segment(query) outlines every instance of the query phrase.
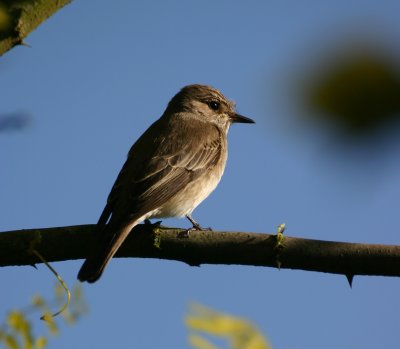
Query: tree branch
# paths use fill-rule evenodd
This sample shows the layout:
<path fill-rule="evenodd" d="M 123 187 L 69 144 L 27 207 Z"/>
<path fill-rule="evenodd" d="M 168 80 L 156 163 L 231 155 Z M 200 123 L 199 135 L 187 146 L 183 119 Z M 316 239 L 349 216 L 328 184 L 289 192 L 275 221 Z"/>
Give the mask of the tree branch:
<path fill-rule="evenodd" d="M 24 45 L 24 39 L 38 26 L 61 8 L 73 0 L 4 0 L 0 2 L 0 56 L 12 48 L 17 45 Z"/>
<path fill-rule="evenodd" d="M 147 223 L 135 227 L 115 257 L 128 257 L 155 258 L 182 261 L 194 267 L 203 264 L 233 264 L 276 267 L 341 274 L 349 276 L 360 275 L 400 276 L 400 246 L 335 242 L 289 237 L 285 237 L 284 247 L 277 247 L 276 235 L 238 232 L 215 232 L 209 231 L 193 232 L 187 237 L 182 237 L 182 229 L 159 227 Z M 94 225 L 83 225 L 62 227 L 13 231 L 0 233 L 0 266 L 23 265 L 32 265 L 40 262 L 32 252 L 33 248 L 41 253 L 48 262 L 80 259 L 84 259 L 96 237 L 93 232 Z"/>

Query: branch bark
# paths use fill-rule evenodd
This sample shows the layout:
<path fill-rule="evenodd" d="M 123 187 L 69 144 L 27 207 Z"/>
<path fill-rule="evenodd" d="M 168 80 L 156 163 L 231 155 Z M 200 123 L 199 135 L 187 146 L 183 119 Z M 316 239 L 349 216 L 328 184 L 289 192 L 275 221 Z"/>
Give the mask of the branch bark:
<path fill-rule="evenodd" d="M 12 48 L 17 45 L 24 45 L 24 39 L 39 25 L 64 6 L 73 0 L 4 0 L 0 2 L 0 56 Z"/>
<path fill-rule="evenodd" d="M 400 246 L 336 242 L 289 237 L 285 237 L 284 247 L 277 247 L 276 235 L 239 232 L 217 232 L 209 231 L 193 232 L 187 237 L 182 237 L 182 229 L 159 227 L 148 224 L 143 224 L 135 227 L 118 252 L 116 257 L 154 258 L 181 261 L 193 266 L 204 264 L 230 264 L 277 267 L 284 269 L 297 269 L 347 275 L 346 276 L 362 275 L 400 276 Z M 23 265 L 31 265 L 41 262 L 31 251 L 35 248 L 48 262 L 81 259 L 85 258 L 96 236 L 93 231 L 94 225 L 73 226 L 0 232 L 0 266 Z"/>

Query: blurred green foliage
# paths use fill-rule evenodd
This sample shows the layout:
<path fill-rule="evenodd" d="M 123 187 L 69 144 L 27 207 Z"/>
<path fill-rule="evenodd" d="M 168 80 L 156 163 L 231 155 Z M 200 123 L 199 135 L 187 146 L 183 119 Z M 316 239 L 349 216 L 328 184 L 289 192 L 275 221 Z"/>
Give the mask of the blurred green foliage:
<path fill-rule="evenodd" d="M 49 303 L 41 295 L 35 295 L 32 299 L 31 304 L 24 309 L 20 310 L 12 310 L 7 314 L 3 324 L 0 324 L 0 348 L 11 349 L 42 349 L 46 347 L 49 337 L 58 335 L 60 331 L 60 327 L 55 318 L 51 316 L 50 308 L 59 307 L 65 302 L 65 290 L 58 282 L 55 287 L 55 297 L 53 301 Z M 83 314 L 87 312 L 87 305 L 83 297 L 81 286 L 75 285 L 72 291 L 72 295 L 71 302 L 66 310 L 61 313 L 61 317 L 66 324 L 74 324 Z M 43 335 L 35 334 L 34 327 L 34 323 L 38 318 L 44 314 L 47 333 Z M 32 314 L 35 314 L 35 318 L 31 320 Z"/>
<path fill-rule="evenodd" d="M 324 63 L 322 69 L 317 69 L 307 78 L 309 86 L 306 90 L 305 103 L 312 112 L 313 116 L 328 120 L 331 125 L 351 136 L 366 136 L 379 131 L 385 126 L 400 118 L 400 68 L 394 57 L 390 57 L 377 50 L 360 49 L 356 46 L 334 55 Z"/>
<path fill-rule="evenodd" d="M 198 349 L 217 349 L 219 348 L 206 338 L 206 336 L 213 336 L 225 339 L 228 343 L 230 349 L 272 349 L 266 339 L 254 325 L 245 319 L 222 313 L 216 311 L 198 304 L 192 304 L 190 308 L 190 313 L 185 320 L 186 325 L 190 331 L 189 338 L 189 343 L 194 347 Z"/>

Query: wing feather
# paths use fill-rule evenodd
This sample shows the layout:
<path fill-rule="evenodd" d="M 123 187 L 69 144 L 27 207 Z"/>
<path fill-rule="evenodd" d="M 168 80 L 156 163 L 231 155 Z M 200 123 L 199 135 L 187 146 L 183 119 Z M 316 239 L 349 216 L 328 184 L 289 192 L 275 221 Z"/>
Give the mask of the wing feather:
<path fill-rule="evenodd" d="M 108 203 L 112 215 L 123 221 L 128 217 L 134 219 L 157 208 L 171 198 L 190 183 L 195 180 L 214 167 L 221 158 L 224 139 L 220 130 L 212 124 L 194 120 L 190 123 L 186 122 L 184 129 L 178 119 L 166 122 L 161 118 L 152 125 L 132 147 L 129 153 L 128 158 L 117 179 L 109 196 Z"/>

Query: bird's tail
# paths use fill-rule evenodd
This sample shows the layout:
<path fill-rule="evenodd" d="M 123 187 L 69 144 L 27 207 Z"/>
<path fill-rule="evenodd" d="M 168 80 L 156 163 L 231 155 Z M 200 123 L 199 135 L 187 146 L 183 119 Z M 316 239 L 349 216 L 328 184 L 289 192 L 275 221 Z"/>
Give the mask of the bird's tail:
<path fill-rule="evenodd" d="M 111 259 L 115 254 L 134 226 L 138 224 L 141 220 L 136 220 L 116 229 L 112 223 L 106 226 L 95 246 L 83 264 L 78 274 L 78 279 L 83 282 L 86 281 L 90 283 L 96 282 L 101 276 L 105 268 Z"/>

